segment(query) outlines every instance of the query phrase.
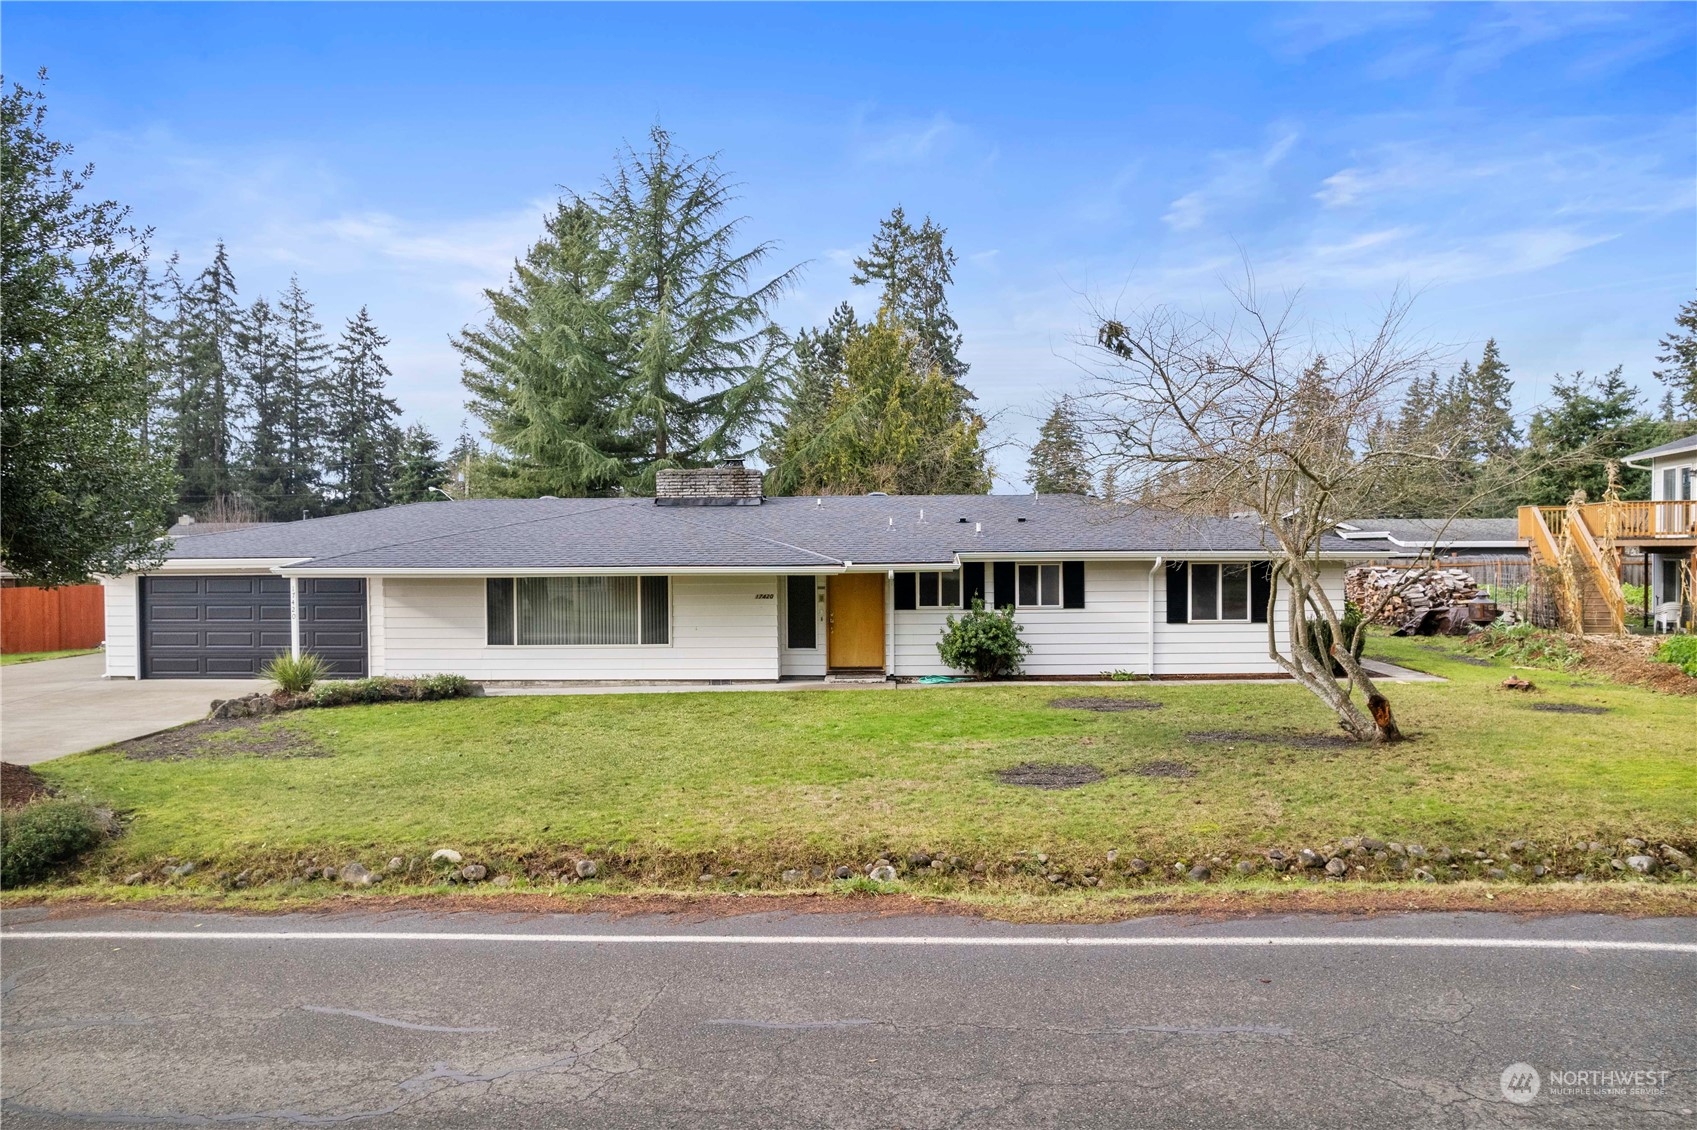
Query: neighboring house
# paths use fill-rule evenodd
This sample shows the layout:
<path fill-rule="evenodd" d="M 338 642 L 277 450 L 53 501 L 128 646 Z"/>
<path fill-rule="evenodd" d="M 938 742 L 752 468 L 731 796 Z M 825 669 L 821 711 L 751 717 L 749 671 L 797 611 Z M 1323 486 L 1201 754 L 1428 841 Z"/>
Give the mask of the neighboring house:
<path fill-rule="evenodd" d="M 1494 561 L 1526 558 L 1529 550 L 1517 531 L 1517 518 L 1359 518 L 1337 523 L 1336 533 L 1362 550 L 1372 550 L 1375 556 L 1387 560 L 1433 557 L 1442 562 Z"/>
<path fill-rule="evenodd" d="M 908 677 L 948 673 L 935 649 L 946 618 L 981 597 L 989 607 L 1012 604 L 1034 649 L 1024 667 L 1033 676 L 1092 676 L 1117 669 L 1161 676 L 1272 675 L 1265 610 L 1271 557 L 1256 523 L 1230 519 L 1187 520 L 1168 513 L 1063 496 L 887 496 L 763 498 L 759 472 L 729 465 L 702 471 L 661 471 L 657 497 L 436 502 L 183 538 L 157 573 L 107 578 L 108 674 L 114 677 L 225 677 L 255 674 L 266 658 L 281 651 L 316 651 L 342 675 L 456 673 L 482 681 L 769 681 L 837 675 Z M 1327 589 L 1341 608 L 1344 565 L 1366 555 L 1342 539 L 1326 539 Z M 1286 640 L 1283 610 L 1274 609 L 1274 635 Z"/>
<path fill-rule="evenodd" d="M 1645 548 L 1649 566 L 1652 605 L 1681 604 L 1680 623 L 1692 622 L 1691 577 L 1697 569 L 1697 434 L 1628 455 L 1622 461 L 1636 467 L 1648 467 L 1651 473 L 1651 497 L 1647 524 L 1656 535 Z"/>

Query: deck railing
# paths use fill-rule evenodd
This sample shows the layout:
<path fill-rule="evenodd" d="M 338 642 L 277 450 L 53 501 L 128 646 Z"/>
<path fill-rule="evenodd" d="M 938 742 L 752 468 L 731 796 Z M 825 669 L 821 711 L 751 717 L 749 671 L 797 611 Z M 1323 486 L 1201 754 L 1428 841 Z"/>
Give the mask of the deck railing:
<path fill-rule="evenodd" d="M 1574 508 L 1580 513 L 1587 531 L 1595 538 L 1612 540 L 1697 539 L 1697 500 L 1641 501 L 1582 504 Z M 1554 538 L 1560 539 L 1569 511 L 1567 506 L 1520 507 L 1519 537 L 1533 540 L 1539 536 L 1533 514 L 1542 516 L 1544 526 Z"/>

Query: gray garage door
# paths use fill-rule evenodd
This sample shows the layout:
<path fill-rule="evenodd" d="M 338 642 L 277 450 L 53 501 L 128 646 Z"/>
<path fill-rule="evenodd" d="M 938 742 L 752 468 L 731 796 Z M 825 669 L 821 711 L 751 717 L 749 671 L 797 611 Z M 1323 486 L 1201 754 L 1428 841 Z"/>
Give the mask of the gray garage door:
<path fill-rule="evenodd" d="M 152 678 L 235 678 L 256 676 L 269 658 L 290 649 L 289 580 L 269 575 L 213 575 L 205 576 L 149 576 L 141 579 L 143 675 Z M 302 579 L 301 583 L 302 648 L 322 655 L 335 675 L 359 678 L 366 673 L 365 593 L 363 579 Z"/>

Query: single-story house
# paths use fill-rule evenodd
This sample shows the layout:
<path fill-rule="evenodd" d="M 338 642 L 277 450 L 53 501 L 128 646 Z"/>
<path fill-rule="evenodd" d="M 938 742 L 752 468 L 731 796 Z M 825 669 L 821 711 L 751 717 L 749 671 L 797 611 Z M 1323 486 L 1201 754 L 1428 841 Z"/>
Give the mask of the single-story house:
<path fill-rule="evenodd" d="M 1441 562 L 1529 560 L 1528 547 L 1519 535 L 1517 518 L 1418 518 L 1354 518 L 1338 523 L 1334 530 L 1338 535 L 1363 550 L 1371 550 L 1376 558 L 1388 561 L 1432 557 Z"/>
<path fill-rule="evenodd" d="M 267 658 L 282 651 L 318 652 L 340 676 L 457 673 L 478 681 L 762 681 L 829 676 L 895 678 L 948 674 L 935 648 L 947 617 L 981 598 L 990 607 L 1012 605 L 1033 649 L 1024 667 L 1032 676 L 1095 677 L 1114 669 L 1156 676 L 1267 675 L 1279 673 L 1266 648 L 1271 553 L 1258 524 L 1240 519 L 1187 519 L 1170 513 L 1067 496 L 885 496 L 765 498 L 758 470 L 734 466 L 660 473 L 656 497 L 442 501 L 182 538 L 156 572 L 105 578 L 108 676 L 136 678 L 237 677 L 256 674 Z M 1326 538 L 1322 553 L 1329 595 L 1342 608 L 1344 567 L 1365 554 L 1343 539 Z M 1284 615 L 1274 609 L 1272 631 L 1285 640 Z"/>

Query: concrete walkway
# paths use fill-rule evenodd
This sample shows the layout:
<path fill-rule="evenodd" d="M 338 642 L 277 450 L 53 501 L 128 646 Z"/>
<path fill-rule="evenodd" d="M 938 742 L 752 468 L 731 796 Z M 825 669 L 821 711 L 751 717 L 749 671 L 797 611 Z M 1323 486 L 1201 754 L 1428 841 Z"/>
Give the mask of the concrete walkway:
<path fill-rule="evenodd" d="M 211 700 L 249 694 L 263 686 L 258 680 L 110 680 L 103 678 L 105 659 L 103 653 L 0 667 L 0 758 L 16 764 L 32 764 L 155 732 L 205 717 Z"/>

